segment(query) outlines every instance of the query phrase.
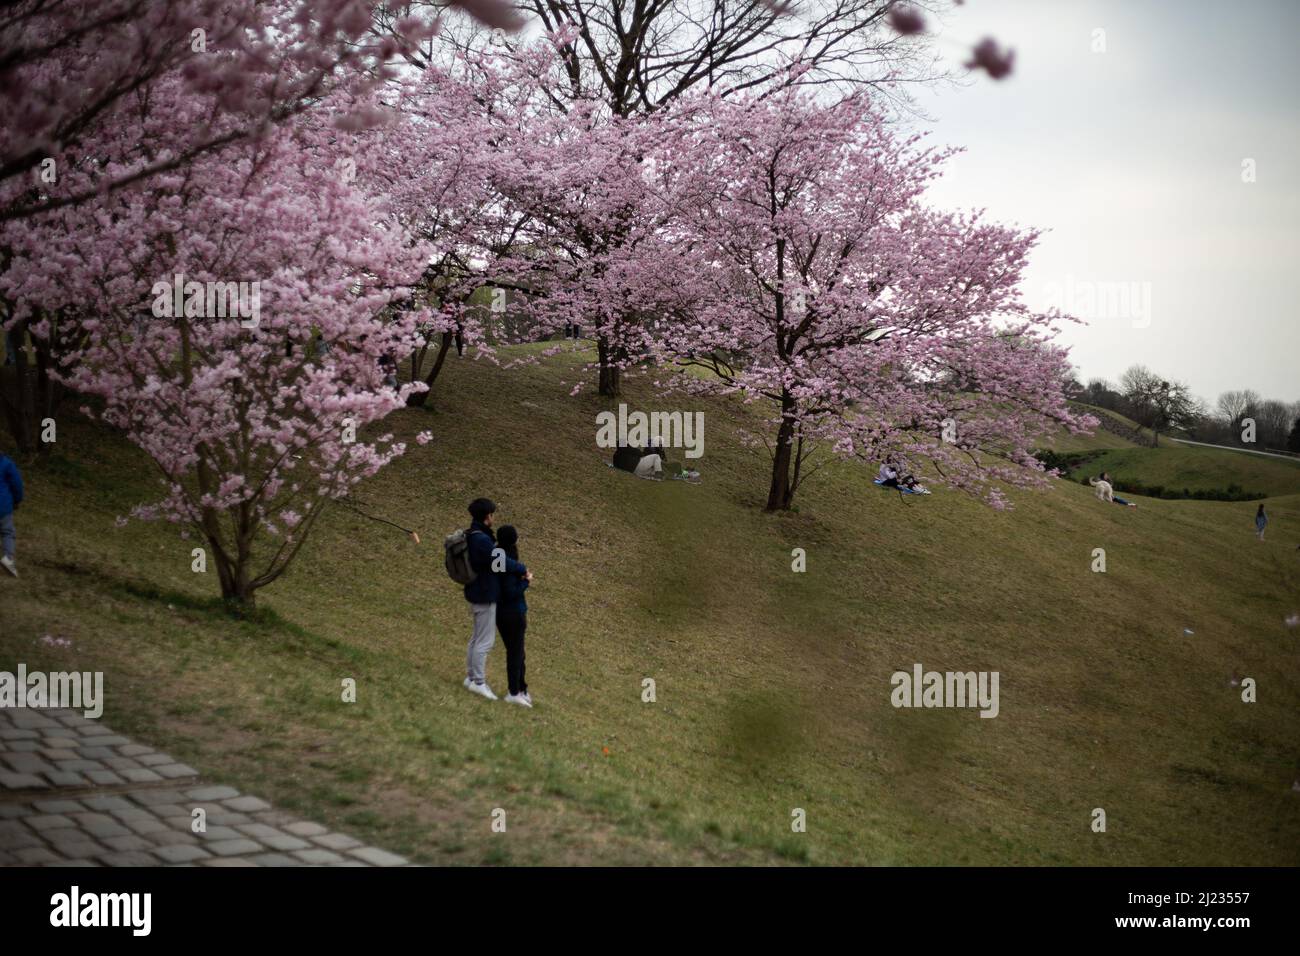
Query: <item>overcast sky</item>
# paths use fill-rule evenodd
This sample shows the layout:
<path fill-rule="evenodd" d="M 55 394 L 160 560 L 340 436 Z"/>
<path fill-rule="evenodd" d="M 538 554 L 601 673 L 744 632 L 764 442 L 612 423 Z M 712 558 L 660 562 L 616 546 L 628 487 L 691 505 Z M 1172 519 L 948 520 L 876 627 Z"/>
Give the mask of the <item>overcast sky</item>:
<path fill-rule="evenodd" d="M 1296 301 L 1300 291 L 1300 70 L 1295 44 L 1300 32 L 1300 0 L 1238 0 L 1230 4 L 1185 0 L 969 0 L 943 23 L 938 48 L 958 64 L 976 40 L 988 34 L 1016 50 L 1015 73 L 999 83 L 982 74 L 971 84 L 919 91 L 918 103 L 935 121 L 925 125 L 938 143 L 967 147 L 932 193 L 941 206 L 986 206 L 994 217 L 1051 230 L 1041 241 L 1027 273 L 1026 300 L 1035 308 L 1057 303 L 1089 320 L 1065 333 L 1082 378 L 1115 378 L 1135 361 L 1190 385 L 1194 393 L 1212 402 L 1224 390 L 1245 387 L 1284 401 L 1300 400 L 1300 326 Z M 1254 160 L 1254 183 L 1242 182 L 1244 160 Z"/>

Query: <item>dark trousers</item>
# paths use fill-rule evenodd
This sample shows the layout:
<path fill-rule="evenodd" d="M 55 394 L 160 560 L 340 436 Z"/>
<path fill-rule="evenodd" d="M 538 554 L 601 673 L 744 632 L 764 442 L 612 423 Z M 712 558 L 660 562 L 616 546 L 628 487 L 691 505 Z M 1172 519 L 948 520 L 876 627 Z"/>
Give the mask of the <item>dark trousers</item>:
<path fill-rule="evenodd" d="M 526 614 L 521 615 L 503 613 L 499 605 L 496 623 L 507 652 L 507 673 L 509 694 L 517 695 L 528 691 L 525 676 L 525 635 L 527 624 Z"/>

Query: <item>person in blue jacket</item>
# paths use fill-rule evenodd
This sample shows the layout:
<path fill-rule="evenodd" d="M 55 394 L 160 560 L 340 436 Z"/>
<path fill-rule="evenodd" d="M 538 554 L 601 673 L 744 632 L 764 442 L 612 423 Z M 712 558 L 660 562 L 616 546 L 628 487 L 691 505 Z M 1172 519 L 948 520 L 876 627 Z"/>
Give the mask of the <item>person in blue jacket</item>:
<path fill-rule="evenodd" d="M 524 593 L 531 579 L 503 571 L 499 574 L 501 594 L 496 616 L 496 624 L 506 648 L 507 658 L 508 694 L 504 701 L 531 708 L 533 704 L 527 686 L 525 675 L 525 634 L 527 626 L 527 606 Z M 518 532 L 512 525 L 505 525 L 500 528 L 497 536 L 498 544 L 509 559 L 518 561 Z"/>
<path fill-rule="evenodd" d="M 14 512 L 24 499 L 24 488 L 18 466 L 9 458 L 0 452 L 0 553 L 0 565 L 14 577 L 18 576 L 16 564 L 16 530 L 14 522 Z"/>
<path fill-rule="evenodd" d="M 467 507 L 473 519 L 467 537 L 469 563 L 476 576 L 471 583 L 464 586 L 464 596 L 469 603 L 473 623 L 467 651 L 467 675 L 463 685 L 469 690 L 491 700 L 498 699 L 486 682 L 485 668 L 487 656 L 495 641 L 497 605 L 500 599 L 500 583 L 498 573 L 516 575 L 530 581 L 532 576 L 523 564 L 508 557 L 497 545 L 492 529 L 496 504 L 487 498 L 477 498 Z"/>

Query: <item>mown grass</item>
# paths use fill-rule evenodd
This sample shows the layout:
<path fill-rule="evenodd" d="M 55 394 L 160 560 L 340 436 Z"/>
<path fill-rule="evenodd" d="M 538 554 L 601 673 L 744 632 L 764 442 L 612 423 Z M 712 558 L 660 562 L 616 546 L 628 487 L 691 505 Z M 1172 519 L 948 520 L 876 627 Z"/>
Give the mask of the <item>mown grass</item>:
<path fill-rule="evenodd" d="M 1073 434 L 1063 431 L 1047 444 L 1050 450 L 1060 453 L 1086 452 L 1101 449 L 1136 447 L 1135 443 L 1103 428 L 1100 424 L 1089 434 Z M 1123 416 L 1105 409 L 1077 402 L 1076 410 L 1099 419 L 1109 417 L 1131 428 L 1139 428 L 1136 424 Z"/>
<path fill-rule="evenodd" d="M 1186 445 L 1163 441 L 1159 448 L 1128 447 L 1104 449 L 1082 467 L 1071 472 L 1070 477 L 1076 481 L 1105 469 L 1118 482 L 1137 481 L 1146 486 L 1159 485 L 1176 490 L 1224 489 L 1233 483 L 1250 492 L 1274 496 L 1291 494 L 1300 486 L 1300 459 L 1294 462 L 1279 458 L 1268 458 L 1243 452 Z"/>
<path fill-rule="evenodd" d="M 1062 481 L 1049 493 L 1014 493 L 1015 510 L 999 513 L 951 492 L 909 502 L 873 487 L 860 465 L 828 466 L 802 490 L 797 514 L 762 514 L 766 460 L 736 438 L 749 413 L 733 403 L 689 402 L 707 413 L 702 484 L 643 482 L 607 468 L 594 442 L 596 412 L 611 405 L 589 391 L 571 398 L 582 356 L 569 355 L 506 370 L 472 359 L 450 360 L 429 410 L 406 410 L 385 424 L 400 435 L 435 434 L 357 492 L 366 509 L 421 531 L 424 546 L 339 508 L 325 516 L 292 573 L 262 594 L 258 616 L 234 622 L 220 610 L 214 576 L 190 572 L 191 547 L 171 526 L 112 523 L 153 490 L 147 463 L 118 437 L 81 423 L 61 423 L 58 454 L 27 469 L 30 499 L 19 515 L 22 580 L 0 580 L 0 663 L 106 671 L 106 721 L 170 751 L 218 779 L 427 862 L 454 864 L 656 863 L 883 864 L 1297 864 L 1300 849 L 1298 634 L 1282 621 L 1300 608 L 1300 481 L 1276 492 L 1268 541 L 1254 540 L 1251 504 L 1151 500 L 1135 511 L 1098 503 L 1088 489 Z M 464 504 L 480 493 L 496 498 L 537 578 L 530 593 L 529 673 L 537 708 L 530 712 L 470 696 L 461 687 L 468 611 L 442 569 L 439 536 L 465 522 Z M 932 670 L 999 670 L 1002 714 L 990 721 L 971 711 L 893 709 L 889 676 L 917 662 Z M 624 399 L 633 409 L 664 407 L 635 376 Z M 1232 676 L 1256 678 L 1260 702 L 1243 704 Z M 490 656 L 491 683 L 505 685 L 501 646 Z M 1089 830 L 1093 807 L 1107 809 L 1108 833 Z M 71 651 L 41 645 L 45 633 L 73 639 Z M 791 573 L 794 547 L 807 550 L 807 573 Z M 807 811 L 807 833 L 791 833 L 793 809 Z M 358 702 L 341 702 L 341 682 L 356 679 Z M 1107 573 L 1092 572 L 1094 548 L 1106 549 Z M 496 808 L 507 811 L 506 834 L 490 829 Z M 642 702 L 645 679 L 655 680 L 656 702 Z"/>

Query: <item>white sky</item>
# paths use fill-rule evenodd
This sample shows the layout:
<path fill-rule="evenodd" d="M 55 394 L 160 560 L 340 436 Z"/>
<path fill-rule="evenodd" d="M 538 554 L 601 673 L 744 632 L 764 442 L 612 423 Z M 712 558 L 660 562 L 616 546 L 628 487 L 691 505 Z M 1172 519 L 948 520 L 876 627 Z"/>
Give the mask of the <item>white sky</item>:
<path fill-rule="evenodd" d="M 972 83 L 919 90 L 916 101 L 936 122 L 924 124 L 934 142 L 967 147 L 933 188 L 933 200 L 945 207 L 985 206 L 994 218 L 1048 229 L 1031 260 L 1025 287 L 1027 303 L 1040 309 L 1056 301 L 1090 322 L 1064 334 L 1082 378 L 1115 378 L 1135 361 L 1187 384 L 1208 401 L 1229 388 L 1250 388 L 1279 401 L 1300 401 L 1300 333 L 1295 296 L 1300 292 L 1300 70 L 1295 43 L 1300 34 L 1300 0 L 970 0 L 947 17 L 937 44 L 944 56 L 959 65 L 975 41 L 988 34 L 1017 50 L 1013 76 L 997 83 L 981 73 Z M 1127 306 L 1088 305 L 1105 292 L 1131 291 Z M 1242 162 L 1255 160 L 1256 182 L 1242 182 Z M 1094 29 L 1104 29 L 1105 52 L 1093 53 Z"/>

